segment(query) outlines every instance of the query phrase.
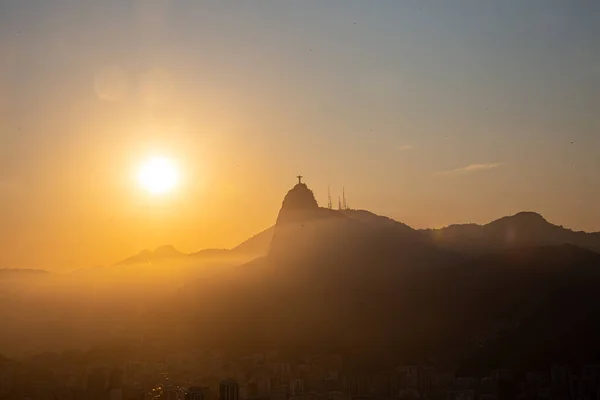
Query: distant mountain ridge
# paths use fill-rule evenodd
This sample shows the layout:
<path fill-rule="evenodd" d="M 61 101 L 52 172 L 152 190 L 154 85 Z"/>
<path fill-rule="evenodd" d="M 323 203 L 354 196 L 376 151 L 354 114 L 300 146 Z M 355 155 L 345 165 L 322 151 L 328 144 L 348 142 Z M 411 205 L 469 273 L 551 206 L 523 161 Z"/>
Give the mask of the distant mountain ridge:
<path fill-rule="evenodd" d="M 0 269 L 0 275 L 9 276 L 42 276 L 50 273 L 49 271 L 38 269 Z"/>
<path fill-rule="evenodd" d="M 144 250 L 139 253 L 124 260 L 116 264 L 120 265 L 143 264 L 156 262 L 171 259 L 181 258 L 187 256 L 185 253 L 181 252 L 170 245 L 165 245 L 157 248 L 153 251 L 148 250 Z"/>
<path fill-rule="evenodd" d="M 193 253 L 187 254 L 180 251 L 169 245 L 158 247 L 155 251 L 145 250 L 116 264 L 119 265 L 129 265 L 154 263 L 169 260 L 174 260 L 187 258 L 200 259 L 221 259 L 244 258 L 253 258 L 265 256 L 269 251 L 270 245 L 274 230 L 274 226 L 257 234 L 231 249 L 204 249 Z"/>
<path fill-rule="evenodd" d="M 297 245 L 304 245 L 312 250 L 328 241 L 348 234 L 357 226 L 377 228 L 380 234 L 403 235 L 404 239 L 421 243 L 428 243 L 433 246 L 468 256 L 474 256 L 500 250 L 521 247 L 570 244 L 600 253 L 600 232 L 589 232 L 574 231 L 551 223 L 538 213 L 529 211 L 520 212 L 511 216 L 506 216 L 483 225 L 473 223 L 457 224 L 438 229 L 426 229 L 416 230 L 407 225 L 387 217 L 378 215 L 366 210 L 335 210 L 319 207 L 311 190 L 303 183 L 299 183 L 291 189 L 285 197 L 275 225 L 257 234 L 232 249 L 205 249 L 189 254 L 182 253 L 171 246 L 162 246 L 153 251 L 145 250 L 116 264 L 119 265 L 142 264 L 182 258 L 187 256 L 198 259 L 222 259 L 262 257 L 268 255 L 273 248 L 278 251 L 281 237 L 291 231 L 296 230 L 295 239 L 287 242 Z M 310 236 L 297 234 L 319 224 L 320 220 L 323 227 L 328 226 L 315 241 L 310 243 L 299 238 Z"/>
<path fill-rule="evenodd" d="M 472 255 L 482 254 L 492 251 L 520 247 L 569 244 L 581 247 L 596 252 L 600 252 L 600 232 L 587 232 L 575 231 L 550 223 L 538 213 L 526 211 L 510 216 L 503 217 L 484 225 L 470 224 L 451 225 L 440 229 L 427 229 L 422 231 L 436 244 L 453 250 Z"/>

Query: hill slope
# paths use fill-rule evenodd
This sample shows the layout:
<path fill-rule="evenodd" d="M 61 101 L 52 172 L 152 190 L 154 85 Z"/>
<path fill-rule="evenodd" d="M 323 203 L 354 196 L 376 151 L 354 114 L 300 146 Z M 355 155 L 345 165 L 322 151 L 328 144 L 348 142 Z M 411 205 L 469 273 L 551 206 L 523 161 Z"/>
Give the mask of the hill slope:
<path fill-rule="evenodd" d="M 301 184 L 292 189 L 284 201 L 274 229 L 270 252 L 267 256 L 240 267 L 229 273 L 211 277 L 188 287 L 182 303 L 193 323 L 202 328 L 198 335 L 209 341 L 207 335 L 222 343 L 228 339 L 240 346 L 239 334 L 234 338 L 230 332 L 241 332 L 249 347 L 257 343 L 290 346 L 307 345 L 319 347 L 335 344 L 345 346 L 369 346 L 381 339 L 383 346 L 395 344 L 403 335 L 397 324 L 404 326 L 406 318 L 411 318 L 419 338 L 426 340 L 435 321 L 424 314 L 419 315 L 410 304 L 416 301 L 421 302 L 424 292 L 418 289 L 431 273 L 457 263 L 462 258 L 451 252 L 431 245 L 425 236 L 404 224 L 365 211 L 349 210 L 339 211 L 319 208 L 305 185 Z M 388 318 L 396 314 L 400 320 Z M 207 326 L 215 329 L 208 333 Z"/>
<path fill-rule="evenodd" d="M 153 263 L 162 261 L 175 259 L 185 257 L 186 254 L 177 250 L 173 246 L 168 245 L 159 247 L 153 251 L 145 250 L 118 263 L 118 265 L 127 265 L 142 264 Z"/>
<path fill-rule="evenodd" d="M 560 357 L 565 360 L 600 361 L 592 340 L 599 333 L 600 303 L 600 254 L 571 245 L 536 246 L 539 242 L 563 240 L 546 234 L 549 223 L 535 215 L 523 215 L 498 221 L 484 229 L 491 250 L 507 229 L 516 227 L 519 239 L 494 252 L 466 260 L 452 252 L 437 247 L 428 235 L 396 222 L 364 211 L 323 209 L 316 205 L 308 188 L 296 185 L 284 200 L 274 231 L 269 256 L 187 288 L 182 315 L 197 328 L 196 333 L 204 341 L 249 348 L 272 347 L 354 351 L 374 354 L 395 353 L 398 361 L 415 362 L 431 356 L 452 357 L 460 353 L 466 368 L 475 369 L 483 365 L 478 358 L 483 353 L 488 367 L 518 364 L 533 365 L 544 360 L 543 354 L 556 354 L 557 344 L 577 337 L 586 338 L 582 344 L 567 347 Z M 512 346 L 526 353 L 533 340 L 530 329 L 546 337 L 519 361 L 518 351 L 493 351 L 498 346 L 503 349 Z M 297 191 L 302 195 L 288 202 Z M 477 236 L 480 228 L 470 226 Z"/>
<path fill-rule="evenodd" d="M 484 225 L 471 224 L 453 225 L 439 229 L 424 230 L 423 232 L 437 244 L 456 251 L 469 254 L 481 254 L 492 251 L 525 246 L 536 246 L 570 244 L 585 248 L 593 251 L 600 252 L 600 232 L 590 233 L 573 231 L 546 221 L 541 215 L 533 212 L 522 212 L 512 216 L 504 217 Z"/>
<path fill-rule="evenodd" d="M 600 346 L 596 338 L 600 335 L 600 294 L 597 289 L 600 284 L 600 254 L 570 245 L 560 245 L 508 250 L 500 253 L 487 255 L 458 266 L 448 280 L 464 283 L 457 287 L 453 295 L 460 299 L 456 307 L 463 309 L 469 318 L 463 322 L 472 327 L 481 326 L 480 333 L 476 339 L 477 347 L 472 347 L 463 365 L 464 373 L 493 368 L 510 368 L 516 371 L 525 371 L 555 363 L 576 365 L 580 363 L 597 363 L 600 359 Z"/>
<path fill-rule="evenodd" d="M 237 273 L 213 277 L 188 291 L 186 312 L 177 314 L 188 316 L 202 340 L 228 346 L 303 348 L 317 351 L 331 348 L 375 354 L 385 352 L 394 353 L 404 362 L 416 362 L 432 356 L 458 354 L 469 360 L 464 368 L 527 367 L 551 360 L 598 362 L 600 349 L 594 340 L 600 333 L 600 295 L 597 290 L 600 285 L 600 255 L 573 246 L 565 245 L 511 250 L 452 265 L 432 265 L 375 261 L 366 264 L 363 259 L 336 265 L 337 255 L 320 261 L 313 257 L 310 264 L 282 258 L 264 258 L 238 269 Z"/>

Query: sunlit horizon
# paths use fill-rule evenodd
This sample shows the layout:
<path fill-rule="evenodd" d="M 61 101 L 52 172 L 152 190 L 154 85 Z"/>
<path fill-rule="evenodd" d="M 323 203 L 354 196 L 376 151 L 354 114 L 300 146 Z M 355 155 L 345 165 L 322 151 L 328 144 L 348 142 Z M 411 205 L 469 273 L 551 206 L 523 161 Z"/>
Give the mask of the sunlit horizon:
<path fill-rule="evenodd" d="M 88 2 L 49 0 L 42 3 L 10 1 L 0 4 L 0 250 L 0 268 L 41 268 L 53 270 L 109 264 L 142 250 L 169 244 L 188 253 L 203 248 L 230 248 L 274 224 L 283 197 L 301 173 L 321 205 L 326 205 L 329 186 L 335 204 L 344 187 L 351 206 L 390 217 L 417 229 L 464 223 L 484 223 L 525 210 L 538 212 L 551 222 L 579 231 L 600 231 L 598 172 L 600 168 L 600 127 L 596 113 L 600 81 L 598 4 L 587 2 L 534 1 L 470 2 L 383 2 L 376 4 L 354 1 L 226 4 L 167 0 Z M 177 165 L 150 173 L 139 171 L 152 157 L 165 157 Z"/>

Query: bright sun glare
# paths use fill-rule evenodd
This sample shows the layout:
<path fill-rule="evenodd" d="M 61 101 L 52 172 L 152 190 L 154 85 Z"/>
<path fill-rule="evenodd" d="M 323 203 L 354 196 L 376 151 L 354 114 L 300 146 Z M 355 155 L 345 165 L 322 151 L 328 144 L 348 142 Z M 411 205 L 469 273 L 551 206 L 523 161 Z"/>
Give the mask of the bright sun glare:
<path fill-rule="evenodd" d="M 147 160 L 140 168 L 138 175 L 139 185 L 151 194 L 164 194 L 170 192 L 176 187 L 179 182 L 179 172 L 174 162 L 167 158 L 158 157 Z"/>

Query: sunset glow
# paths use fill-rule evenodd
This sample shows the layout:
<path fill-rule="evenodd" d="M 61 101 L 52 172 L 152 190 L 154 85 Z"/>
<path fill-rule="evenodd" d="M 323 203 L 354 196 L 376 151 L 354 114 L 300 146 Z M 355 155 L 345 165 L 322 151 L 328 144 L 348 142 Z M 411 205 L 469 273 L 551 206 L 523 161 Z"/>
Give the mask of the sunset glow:
<path fill-rule="evenodd" d="M 600 156 L 600 0 L 390 1 L 0 0 L 0 400 L 600 400 Z"/>
<path fill-rule="evenodd" d="M 142 164 L 139 170 L 138 176 L 138 180 L 141 187 L 148 192 L 155 195 L 169 193 L 177 186 L 180 180 L 180 173 L 175 163 L 171 159 L 160 157 L 149 159 L 149 160 Z"/>

